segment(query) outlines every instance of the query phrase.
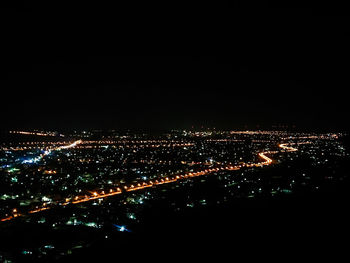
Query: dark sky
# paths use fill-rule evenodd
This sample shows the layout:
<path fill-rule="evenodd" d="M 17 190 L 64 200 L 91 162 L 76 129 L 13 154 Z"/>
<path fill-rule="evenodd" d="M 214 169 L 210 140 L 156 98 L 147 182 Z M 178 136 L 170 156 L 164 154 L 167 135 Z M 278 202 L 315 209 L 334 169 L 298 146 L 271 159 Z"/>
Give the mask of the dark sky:
<path fill-rule="evenodd" d="M 346 111 L 348 107 L 349 43 L 349 17 L 320 14 L 310 9 L 236 9 L 232 12 L 205 12 L 198 17 L 187 13 L 185 22 L 176 15 L 168 25 L 164 15 L 158 20 L 154 18 L 135 20 L 137 16 L 123 20 L 114 19 L 115 14 L 105 11 L 73 12 L 66 14 L 56 10 L 41 16 L 41 12 L 30 8 L 22 10 L 12 9 L 2 9 L 1 15 L 5 29 L 2 39 L 4 46 L 1 57 L 1 128 L 135 128 L 154 129 L 185 128 L 205 126 L 229 129 L 246 127 L 251 128 L 270 128 L 274 125 L 294 125 L 301 129 L 347 129 L 348 117 Z"/>

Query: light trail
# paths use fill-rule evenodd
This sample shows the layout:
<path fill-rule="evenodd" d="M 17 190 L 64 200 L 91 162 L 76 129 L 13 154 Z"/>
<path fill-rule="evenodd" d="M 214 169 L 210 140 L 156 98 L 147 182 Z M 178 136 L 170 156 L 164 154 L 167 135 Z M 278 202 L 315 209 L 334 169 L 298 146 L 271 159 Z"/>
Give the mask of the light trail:
<path fill-rule="evenodd" d="M 133 148 L 158 148 L 162 147 L 166 148 L 166 147 L 170 148 L 179 147 L 190 147 L 196 145 L 193 143 L 166 143 L 168 144 L 163 143 L 141 144 L 132 144 L 130 145 L 121 143 L 107 142 L 106 141 L 104 145 L 100 145 L 103 143 L 95 143 L 86 141 L 82 141 L 80 140 L 73 143 L 72 146 L 68 145 L 66 146 L 50 149 L 53 150 L 65 149 L 73 147 L 77 147 L 80 149 L 93 149 L 104 148 L 108 149 L 105 147 L 118 148 L 123 149 L 128 148 L 132 149 Z M 33 143 L 35 144 L 24 144 L 20 146 L 14 147 L 0 147 L 0 150 L 5 151 L 10 151 L 8 150 L 14 151 L 33 150 L 38 149 L 37 143 Z M 48 144 L 52 144 L 50 143 L 45 143 Z M 76 144 L 80 144 L 79 146 Z M 114 144 L 116 145 L 111 145 Z"/>
<path fill-rule="evenodd" d="M 10 134 L 16 134 L 27 135 L 44 136 L 49 137 L 53 137 L 57 136 L 64 137 L 64 135 L 62 134 L 58 134 L 50 132 L 36 132 L 20 131 L 9 131 Z"/>
<path fill-rule="evenodd" d="M 128 185 L 114 189 L 110 189 L 107 193 L 103 190 L 99 193 L 96 191 L 91 193 L 91 196 L 86 195 L 84 196 L 76 196 L 72 198 L 66 198 L 64 202 L 59 202 L 55 204 L 57 205 L 64 206 L 77 204 L 87 202 L 98 199 L 101 199 L 121 194 L 124 192 L 129 192 L 136 191 L 156 186 L 175 182 L 186 179 L 200 176 L 224 170 L 232 171 L 233 170 L 239 170 L 244 167 L 260 167 L 272 164 L 274 159 L 269 158 L 266 154 L 275 154 L 279 151 L 267 151 L 258 153 L 258 156 L 265 161 L 254 163 L 243 163 L 239 165 L 231 166 L 233 165 L 228 165 L 216 168 L 206 169 L 201 171 L 195 172 L 185 173 L 185 174 L 162 178 L 155 180 L 151 180 L 147 182 L 137 183 L 136 186 L 134 184 Z M 15 208 L 14 210 L 14 214 L 0 220 L 0 222 L 8 221 L 20 216 L 24 216 L 26 214 L 19 214 Z M 292 147 L 286 146 L 289 144 L 285 143 L 277 145 L 280 148 L 288 152 L 294 152 L 299 150 Z M 28 214 L 36 213 L 50 209 L 51 207 L 48 206 L 44 205 L 28 212 Z M 64 149 L 68 149 L 74 147 L 83 141 L 79 140 L 69 145 L 56 148 L 56 150 Z"/>
<path fill-rule="evenodd" d="M 283 143 L 285 144 L 279 144 L 279 147 L 287 151 L 291 152 L 298 151 L 298 149 L 291 147 L 285 146 L 289 144 L 287 143 Z"/>
<path fill-rule="evenodd" d="M 63 146 L 61 146 L 54 149 L 56 150 L 60 151 L 59 150 L 72 148 L 76 146 L 77 146 L 77 145 L 82 143 L 82 140 L 78 140 L 69 145 Z"/>
<path fill-rule="evenodd" d="M 69 145 L 61 146 L 51 149 L 53 150 L 48 150 L 44 151 L 44 153 L 37 157 L 26 160 L 25 160 L 22 162 L 23 164 L 28 163 L 35 163 L 39 161 L 45 157 L 46 156 L 50 154 L 51 154 L 52 151 L 59 151 L 64 149 L 68 149 L 76 146 L 83 142 L 80 140 L 78 140 Z"/>

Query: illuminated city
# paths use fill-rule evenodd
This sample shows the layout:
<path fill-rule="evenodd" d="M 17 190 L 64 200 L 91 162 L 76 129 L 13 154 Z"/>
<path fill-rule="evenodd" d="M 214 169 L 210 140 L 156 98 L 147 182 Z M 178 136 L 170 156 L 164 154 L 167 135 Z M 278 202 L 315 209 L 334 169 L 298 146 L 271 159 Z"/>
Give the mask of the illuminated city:
<path fill-rule="evenodd" d="M 184 213 L 188 210 L 225 205 L 237 199 L 281 198 L 298 193 L 323 191 L 327 184 L 336 184 L 345 179 L 343 175 L 337 175 L 338 163 L 349 161 L 350 156 L 342 144 L 342 138 L 346 135 L 339 133 L 306 133 L 275 131 L 203 131 L 173 130 L 155 137 L 150 134 L 121 134 L 115 131 L 102 132 L 98 131 L 86 131 L 63 134 L 55 133 L 12 131 L 7 132 L 16 142 L 2 143 L 0 160 L 1 184 L 1 224 L 8 227 L 12 224 L 35 225 L 58 233 L 75 227 L 81 231 L 100 231 L 106 239 L 118 232 L 138 232 L 143 222 L 143 212 L 160 202 L 170 207 L 171 213 Z M 75 251 L 91 245 L 89 240 L 81 240 L 77 243 L 67 242 L 62 248 L 56 240 L 49 242 L 39 242 L 36 247 L 28 244 L 21 248 L 21 255 L 43 258 L 48 255 L 70 255 Z M 276 176 L 269 169 L 280 170 L 291 164 L 307 160 L 308 164 L 298 167 L 298 171 L 287 176 Z M 319 176 L 315 171 L 319 169 L 328 169 L 330 174 Z M 203 192 L 197 193 L 198 187 L 203 188 Z"/>
<path fill-rule="evenodd" d="M 350 235 L 350 217 L 348 211 L 350 200 L 350 140 L 348 78 L 350 70 L 349 57 L 349 16 L 321 8 L 283 8 L 284 2 L 261 1 L 256 5 L 248 1 L 238 1 L 227 7 L 203 9 L 171 4 L 170 8 L 158 5 L 151 13 L 147 8 L 131 9 L 93 5 L 39 7 L 29 2 L 20 7 L 0 7 L 2 27 L 2 50 L 0 68 L 0 263 L 107 262 L 207 262 L 227 262 L 305 260 L 316 261 L 328 254 L 333 262 L 341 262 L 348 257 L 347 239 Z"/>

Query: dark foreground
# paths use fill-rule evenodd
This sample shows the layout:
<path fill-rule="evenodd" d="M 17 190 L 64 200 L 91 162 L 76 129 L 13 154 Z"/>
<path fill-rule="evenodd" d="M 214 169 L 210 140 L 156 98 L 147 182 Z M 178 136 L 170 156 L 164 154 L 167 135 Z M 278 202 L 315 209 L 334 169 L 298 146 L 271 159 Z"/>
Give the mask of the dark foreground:
<path fill-rule="evenodd" d="M 96 234 L 90 247 L 77 250 L 70 255 L 56 259 L 60 262 L 104 262 L 108 260 L 115 262 L 122 260 L 146 260 L 166 261 L 170 259 L 184 260 L 188 259 L 203 260 L 209 257 L 214 257 L 221 261 L 228 257 L 233 260 L 238 257 L 282 259 L 286 257 L 304 258 L 305 254 L 311 257 L 319 257 L 323 255 L 329 255 L 335 258 L 345 254 L 347 250 L 347 239 L 350 233 L 348 209 L 349 199 L 346 191 L 349 185 L 347 181 L 343 186 L 330 192 L 324 192 L 310 195 L 296 196 L 289 196 L 278 199 L 250 200 L 239 200 L 220 206 L 192 209 L 184 213 L 173 213 L 166 207 L 159 207 L 155 209 L 150 209 L 146 212 L 144 222 L 131 232 L 109 232 L 108 238 L 100 234 Z M 67 233 L 60 237 L 63 243 L 65 238 L 74 238 L 75 233 Z M 20 261 L 24 260 L 31 261 L 27 256 L 16 260 Z M 5 238 L 16 241 L 16 236 L 10 236 Z M 26 233 L 35 235 L 35 230 L 31 234 L 27 228 Z M 29 238 L 20 234 L 21 238 Z M 49 262 L 47 258 L 41 262 Z M 340 193 L 335 195 L 335 190 Z"/>
<path fill-rule="evenodd" d="M 82 251 L 70 259 L 76 259 L 97 260 L 108 257 L 113 258 L 155 259 L 184 258 L 205 259 L 208 255 L 223 259 L 228 256 L 234 258 L 238 256 L 254 257 L 265 256 L 273 257 L 279 254 L 289 257 L 294 256 L 301 256 L 305 252 L 311 255 L 319 256 L 323 254 L 335 253 L 334 257 L 346 252 L 346 241 L 349 235 L 349 221 L 347 196 L 339 195 L 330 197 L 326 195 L 274 201 L 263 201 L 243 202 L 224 207 L 193 211 L 183 216 L 165 215 L 152 215 L 144 226 L 144 231 L 140 234 L 132 234 L 120 244 L 118 235 L 110 240 L 102 242 L 90 249 Z"/>

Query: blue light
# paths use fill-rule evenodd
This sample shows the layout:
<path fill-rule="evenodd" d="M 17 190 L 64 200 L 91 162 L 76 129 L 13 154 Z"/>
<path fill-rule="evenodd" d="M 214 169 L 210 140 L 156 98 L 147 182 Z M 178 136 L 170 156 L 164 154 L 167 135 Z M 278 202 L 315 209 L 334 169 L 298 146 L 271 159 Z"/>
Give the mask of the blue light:
<path fill-rule="evenodd" d="M 112 225 L 114 226 L 121 232 L 132 232 L 129 230 L 125 228 L 127 227 L 123 226 L 122 226 L 114 224 Z"/>

